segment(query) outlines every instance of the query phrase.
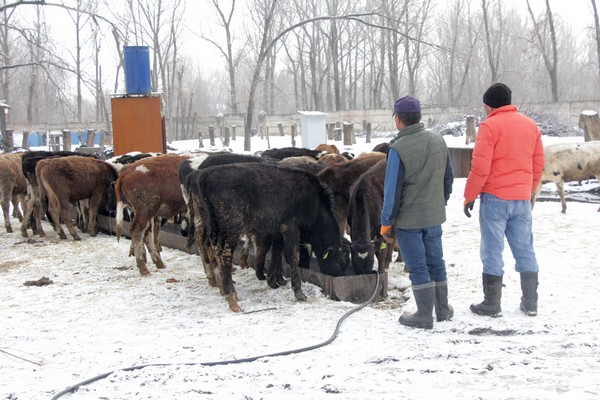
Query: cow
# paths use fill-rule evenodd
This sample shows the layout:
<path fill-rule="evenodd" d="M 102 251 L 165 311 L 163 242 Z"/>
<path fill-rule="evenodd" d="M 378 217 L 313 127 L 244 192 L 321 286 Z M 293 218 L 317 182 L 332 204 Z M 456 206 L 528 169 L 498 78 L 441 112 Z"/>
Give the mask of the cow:
<path fill-rule="evenodd" d="M 381 152 L 385 154 L 387 154 L 388 151 L 391 146 L 389 142 L 383 142 L 373 147 L 375 148 L 372 149 L 373 152 Z"/>
<path fill-rule="evenodd" d="M 117 205 L 116 218 L 116 236 L 119 241 L 123 229 L 125 200 L 133 212 L 133 217 L 130 224 L 131 244 L 129 255 L 135 256 L 137 268 L 142 276 L 148 275 L 149 271 L 146 264 L 146 247 L 150 254 L 152 261 L 159 270 L 166 267 L 159 254 L 159 231 L 160 227 L 159 218 L 169 219 L 186 211 L 186 207 L 179 184 L 178 175 L 180 163 L 190 156 L 171 154 L 166 154 L 155 157 L 145 158 L 123 167 L 117 178 L 115 193 Z"/>
<path fill-rule="evenodd" d="M 102 160 L 80 156 L 73 156 L 69 157 L 49 158 L 38 161 L 36 168 L 36 178 L 39 185 L 40 202 L 48 201 L 48 207 L 55 229 L 61 239 L 67 239 L 61 224 L 61 219 L 67 227 L 74 240 L 81 240 L 74 227 L 69 212 L 71 203 L 89 198 L 89 214 L 87 231 L 90 236 L 97 235 L 96 220 L 98 206 L 106 197 L 112 181 L 117 178 L 117 171 L 109 164 Z"/>
<path fill-rule="evenodd" d="M 314 150 L 304 148 L 288 147 L 283 148 L 279 148 L 269 149 L 264 151 L 259 155 L 262 157 L 267 157 L 272 159 L 281 160 L 285 158 L 292 157 L 306 156 L 314 158 L 316 161 L 323 155 L 328 153 L 324 151 Z"/>
<path fill-rule="evenodd" d="M 257 156 L 224 152 L 209 154 L 204 154 L 187 159 L 182 162 L 178 170 L 180 184 L 183 197 L 187 207 L 187 216 L 184 221 L 193 221 L 195 217 L 194 212 L 189 203 L 189 196 L 186 190 L 185 185 L 186 178 L 191 172 L 214 166 L 225 165 L 239 163 L 258 163 L 267 162 L 268 159 Z M 216 286 L 217 284 L 212 272 L 210 265 L 209 255 L 200 242 L 196 240 L 198 249 L 202 258 L 206 275 L 211 286 Z M 242 268 L 249 268 L 248 259 L 252 239 L 248 236 L 244 242 L 240 263 Z M 193 223 L 188 226 L 182 226 L 183 234 L 188 237 L 188 249 L 191 247 L 195 239 L 195 226 Z M 255 257 L 257 267 L 255 267 L 257 277 L 262 280 L 266 279 L 263 272 L 264 258 L 261 260 Z"/>
<path fill-rule="evenodd" d="M 351 247 L 351 260 L 356 274 L 366 274 L 372 272 L 375 256 L 378 262 L 378 272 L 382 273 L 388 268 L 394 248 L 393 244 L 387 244 L 380 235 L 381 215 L 383 200 L 383 189 L 387 163 L 386 159 L 382 159 L 361 175 L 351 188 L 348 212 L 348 223 L 350 227 Z"/>
<path fill-rule="evenodd" d="M 326 154 L 320 157 L 318 161 L 320 163 L 328 165 L 337 165 L 344 164 L 349 161 L 349 159 L 343 155 L 339 154 L 333 154 L 329 153 L 331 154 Z"/>
<path fill-rule="evenodd" d="M 8 153 L 0 155 L 0 202 L 3 212 L 5 229 L 8 234 L 13 232 L 10 219 L 10 204 L 12 201 L 13 209 L 13 217 L 18 218 L 20 222 L 24 219 L 20 209 L 20 205 L 24 205 L 27 188 L 26 180 L 21 168 L 23 153 Z"/>
<path fill-rule="evenodd" d="M 347 224 L 347 212 L 349 203 L 350 191 L 351 185 L 366 171 L 380 160 L 385 159 L 386 155 L 382 153 L 369 153 L 369 155 L 358 157 L 343 164 L 337 165 L 330 165 L 318 173 L 318 177 L 333 191 L 335 202 L 335 206 L 336 218 L 342 231 L 345 232 Z"/>
<path fill-rule="evenodd" d="M 532 196 L 531 202 L 533 207 L 544 183 L 554 182 L 556 186 L 561 202 L 562 207 L 561 212 L 566 213 L 567 206 L 564 194 L 564 182 L 579 181 L 587 179 L 593 176 L 600 180 L 600 140 L 580 143 L 565 143 L 553 144 L 544 146 L 544 152 L 545 162 L 541 180 Z"/>
<path fill-rule="evenodd" d="M 320 144 L 316 146 L 314 150 L 320 151 L 324 151 L 330 154 L 340 154 L 339 150 L 335 144 Z"/>
<path fill-rule="evenodd" d="M 199 239 L 206 244 L 219 270 L 221 292 L 228 302 L 231 311 L 241 312 L 232 279 L 232 262 L 233 252 L 242 234 L 263 236 L 282 234 L 283 250 L 291 267 L 292 289 L 298 301 L 307 300 L 302 290 L 298 264 L 299 260 L 298 244 L 303 231 L 310 230 L 313 247 L 322 272 L 335 276 L 345 275 L 349 261 L 349 249 L 343 242 L 343 236 L 335 219 L 330 191 L 314 174 L 294 168 L 288 168 L 261 163 L 249 163 L 218 166 L 192 172 L 188 177 L 185 184 L 192 206 L 200 216 L 193 221 L 201 223 L 196 226 Z"/>
<path fill-rule="evenodd" d="M 95 156 L 86 154 L 69 151 L 31 151 L 24 154 L 22 160 L 22 172 L 26 179 L 27 193 L 24 210 L 24 215 L 21 227 L 21 236 L 28 237 L 27 229 L 31 224 L 34 234 L 44 238 L 45 233 L 41 224 L 41 218 L 46 210 L 46 204 L 40 202 L 39 189 L 39 185 L 36 176 L 36 168 L 39 161 L 49 158 L 54 158 L 76 156 L 95 158 Z"/>

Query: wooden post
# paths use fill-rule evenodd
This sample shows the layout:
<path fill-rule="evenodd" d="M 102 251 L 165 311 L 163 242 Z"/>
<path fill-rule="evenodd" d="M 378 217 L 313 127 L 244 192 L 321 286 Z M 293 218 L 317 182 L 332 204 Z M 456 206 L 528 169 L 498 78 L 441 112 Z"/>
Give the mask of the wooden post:
<path fill-rule="evenodd" d="M 198 134 L 199 148 L 203 148 L 204 147 L 203 142 L 203 136 L 202 131 L 199 131 Z"/>
<path fill-rule="evenodd" d="M 343 144 L 346 145 L 352 145 L 352 139 L 354 130 L 353 128 L 353 124 L 348 122 L 344 122 L 343 125 Z"/>
<path fill-rule="evenodd" d="M 65 152 L 66 151 L 71 151 L 71 131 L 68 129 L 63 129 L 62 131 L 63 143 Z"/>
<path fill-rule="evenodd" d="M 96 132 L 92 129 L 88 129 L 87 132 L 87 141 L 86 143 L 87 147 L 94 147 L 95 133 Z"/>
<path fill-rule="evenodd" d="M 296 143 L 295 138 L 297 130 L 296 132 L 296 130 L 297 128 L 295 124 L 292 124 L 291 127 L 291 146 L 294 147 L 295 147 Z"/>
<path fill-rule="evenodd" d="M 267 147 L 268 149 L 272 148 L 270 146 L 270 144 L 269 129 L 267 125 L 265 129 L 265 130 L 267 142 Z"/>
<path fill-rule="evenodd" d="M 584 142 L 600 140 L 600 118 L 597 112 L 593 111 L 585 111 L 580 114 L 579 121 L 579 128 L 584 130 Z"/>
<path fill-rule="evenodd" d="M 29 149 L 29 131 L 24 130 L 22 134 L 22 147 L 26 149 Z"/>
<path fill-rule="evenodd" d="M 371 122 L 368 122 L 366 126 L 366 143 L 371 143 L 371 134 L 372 126 Z"/>
<path fill-rule="evenodd" d="M 2 138 L 2 142 L 5 151 L 9 151 L 13 149 L 14 145 L 13 130 L 9 129 L 7 129 L 6 128 L 4 137 Z M 0 111 L 3 112 L 3 110 Z"/>
<path fill-rule="evenodd" d="M 338 141 L 342 140 L 342 128 L 334 128 L 334 134 L 333 139 L 334 141 Z"/>
<path fill-rule="evenodd" d="M 284 132 L 283 125 L 280 121 L 278 124 L 278 128 L 280 136 L 283 137 L 285 135 Z"/>
<path fill-rule="evenodd" d="M 224 133 L 223 144 L 225 147 L 229 147 L 230 141 L 230 128 L 227 126 L 225 126 L 224 129 Z"/>
<path fill-rule="evenodd" d="M 232 125 L 231 128 L 231 138 L 234 142 L 236 139 L 236 125 Z"/>
<path fill-rule="evenodd" d="M 209 125 L 208 127 L 210 142 L 210 146 L 215 146 L 214 128 L 214 125 Z"/>
<path fill-rule="evenodd" d="M 335 140 L 334 137 L 335 133 L 335 124 L 331 123 L 327 123 L 326 125 L 326 129 L 327 135 L 328 140 Z"/>
<path fill-rule="evenodd" d="M 465 140 L 465 144 L 473 143 L 477 140 L 476 139 L 475 116 L 471 115 L 467 115 L 466 118 L 466 129 Z"/>

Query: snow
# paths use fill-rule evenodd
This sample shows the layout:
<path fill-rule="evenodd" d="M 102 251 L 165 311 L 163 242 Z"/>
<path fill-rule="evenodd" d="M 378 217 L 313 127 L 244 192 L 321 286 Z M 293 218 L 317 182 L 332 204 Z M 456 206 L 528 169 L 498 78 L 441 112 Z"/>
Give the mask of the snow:
<path fill-rule="evenodd" d="M 519 280 L 508 248 L 505 255 L 505 287 L 502 300 L 503 318 L 494 318 L 472 315 L 468 305 L 482 300 L 477 203 L 472 218 L 464 217 L 462 207 L 465 179 L 457 179 L 448 206 L 443 241 L 449 281 L 449 300 L 455 311 L 454 320 L 435 324 L 431 331 L 402 327 L 398 322 L 399 314 L 416 309 L 410 290 L 402 291 L 409 283 L 402 263 L 393 263 L 389 270 L 389 297 L 354 312 L 344 320 L 333 342 L 309 351 L 225 365 L 206 365 L 213 362 L 244 359 L 317 345 L 333 337 L 339 319 L 359 305 L 328 299 L 316 285 L 302 283 L 308 301 L 298 303 L 289 287 L 274 290 L 255 278 L 253 271 L 237 269 L 234 278 L 243 314 L 232 313 L 217 289 L 208 286 L 199 257 L 165 247 L 161 255 L 168 269 L 158 270 L 149 264 L 151 276 L 141 277 L 132 258 L 127 256 L 130 241 L 102 234 L 92 238 L 83 233 L 81 241 L 60 240 L 48 224 L 44 226 L 47 237 L 26 239 L 0 228 L 0 246 L 5 251 L 0 263 L 0 353 L 0 399 L 49 399 L 70 386 L 105 373 L 113 373 L 60 398 L 73 399 L 319 399 L 333 396 L 340 399 L 391 398 L 446 399 L 594 399 L 600 397 L 600 350 L 597 255 L 600 220 L 597 204 L 569 202 L 565 215 L 557 202 L 538 202 L 533 209 L 535 244 L 540 267 L 539 316 L 527 317 L 519 311 L 520 291 Z M 345 149 L 357 154 L 388 138 L 367 145 L 360 137 L 357 145 Z M 23 284 L 47 276 L 54 284 L 37 287 Z M 580 138 L 543 138 L 547 141 L 584 141 Z M 253 137 L 253 150 L 260 149 L 265 141 Z M 279 137 L 270 137 L 271 145 L 286 146 Z M 446 137 L 450 145 L 465 138 Z M 192 143 L 172 143 L 175 148 L 184 148 Z M 160 364 L 132 370 L 125 369 L 149 364 Z M 19 226 L 18 220 L 12 219 L 13 228 Z M 240 139 L 233 145 L 243 147 Z"/>

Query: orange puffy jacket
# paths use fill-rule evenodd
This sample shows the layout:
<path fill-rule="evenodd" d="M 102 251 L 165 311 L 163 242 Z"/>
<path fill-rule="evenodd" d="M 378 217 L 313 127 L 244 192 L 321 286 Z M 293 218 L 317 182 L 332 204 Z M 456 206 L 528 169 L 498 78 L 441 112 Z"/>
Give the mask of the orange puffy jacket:
<path fill-rule="evenodd" d="M 514 105 L 506 105 L 493 110 L 480 125 L 472 157 L 471 166 L 465 187 L 464 196 L 466 201 L 474 201 L 481 192 L 488 193 L 505 200 L 529 200 L 540 181 L 544 165 L 544 156 L 540 130 L 534 121 L 520 113 Z"/>

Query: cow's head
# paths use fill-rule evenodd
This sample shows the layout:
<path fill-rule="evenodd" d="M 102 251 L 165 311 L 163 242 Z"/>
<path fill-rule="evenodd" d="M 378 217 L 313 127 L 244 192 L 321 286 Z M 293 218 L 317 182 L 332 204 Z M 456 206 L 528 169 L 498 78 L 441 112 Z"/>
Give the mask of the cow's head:
<path fill-rule="evenodd" d="M 328 247 L 318 258 L 319 267 L 322 273 L 332 276 L 346 276 L 350 262 L 350 250 L 349 245 L 343 244 Z"/>
<path fill-rule="evenodd" d="M 373 268 L 375 255 L 375 250 L 374 243 L 369 241 L 370 242 L 356 242 L 352 243 L 351 248 L 351 254 L 352 264 L 357 275 L 358 274 L 367 274 L 371 272 Z"/>

